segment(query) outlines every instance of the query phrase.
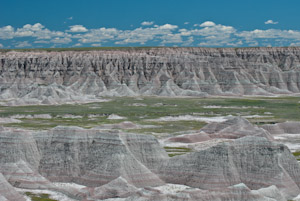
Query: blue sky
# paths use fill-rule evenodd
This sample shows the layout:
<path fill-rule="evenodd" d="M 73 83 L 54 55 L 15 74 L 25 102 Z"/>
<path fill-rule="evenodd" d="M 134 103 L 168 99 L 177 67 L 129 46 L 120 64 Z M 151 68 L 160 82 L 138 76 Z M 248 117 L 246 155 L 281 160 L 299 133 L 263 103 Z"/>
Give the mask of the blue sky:
<path fill-rule="evenodd" d="M 117 46 L 173 46 L 228 47 L 275 46 L 300 46 L 300 0 L 294 0 L 280 1 L 278 0 L 212 0 L 208 1 L 196 0 L 153 0 L 149 1 L 141 0 L 74 0 L 70 1 L 58 0 L 9 0 L 1 0 L 0 25 L 0 48 L 32 48 L 65 47 Z"/>

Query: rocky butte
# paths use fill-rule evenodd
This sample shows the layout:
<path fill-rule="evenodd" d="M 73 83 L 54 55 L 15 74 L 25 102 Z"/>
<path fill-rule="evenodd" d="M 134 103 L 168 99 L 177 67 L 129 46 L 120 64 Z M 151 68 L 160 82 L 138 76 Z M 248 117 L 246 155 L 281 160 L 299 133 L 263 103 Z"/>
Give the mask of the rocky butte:
<path fill-rule="evenodd" d="M 152 135 L 138 134 L 106 127 L 83 128 L 58 126 L 48 130 L 30 130 L 0 126 L 0 201 L 25 201 L 24 191 L 54 193 L 63 200 L 95 201 L 99 200 L 116 201 L 244 201 L 283 201 L 300 198 L 300 166 L 288 147 L 275 141 L 275 135 L 287 133 L 296 135 L 300 129 L 300 122 L 288 122 L 258 127 L 242 117 L 230 117 L 226 121 L 209 123 L 196 132 L 158 139 Z M 40 51 L 22 52 L 12 51 L 0 53 L 0 98 L 2 105 L 60 104 L 65 103 L 100 101 L 106 96 L 191 96 L 195 97 L 256 95 L 271 96 L 279 94 L 294 95 L 300 91 L 300 48 L 228 48 L 224 49 L 202 48 L 145 48 L 137 49 L 90 51 L 74 51 L 52 52 Z M 170 158 L 162 143 L 176 143 L 189 148 L 190 152 Z M 119 128 L 125 123 L 118 124 Z"/>

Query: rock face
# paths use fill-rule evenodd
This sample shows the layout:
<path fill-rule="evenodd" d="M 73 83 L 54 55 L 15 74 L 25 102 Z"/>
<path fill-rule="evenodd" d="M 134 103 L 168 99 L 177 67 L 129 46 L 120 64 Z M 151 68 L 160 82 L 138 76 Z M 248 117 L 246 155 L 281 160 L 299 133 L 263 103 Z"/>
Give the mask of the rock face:
<path fill-rule="evenodd" d="M 14 200 L 25 201 L 25 198 L 19 194 L 11 184 L 7 182 L 7 181 L 1 173 L 0 174 L 0 200 L 3 201 L 9 201 Z"/>
<path fill-rule="evenodd" d="M 92 129 L 88 130 L 77 127 L 57 127 L 48 131 L 42 131 L 34 133 L 24 133 L 20 130 L 9 130 L 1 132 L 1 148 L 2 155 L 0 163 L 3 167 L 9 164 L 20 164 L 22 170 L 27 169 L 37 170 L 43 176 L 51 181 L 62 182 L 74 182 L 88 186 L 100 186 L 109 182 L 120 176 L 124 178 L 130 183 L 138 187 L 160 185 L 165 183 L 149 170 L 146 166 L 150 167 L 167 157 L 167 156 L 154 137 L 141 135 L 113 133 L 105 132 Z M 16 178 L 17 186 L 31 188 L 22 181 L 19 174 L 10 176 L 10 179 Z M 33 188 L 42 188 L 36 185 L 40 181 L 36 178 L 36 182 L 29 182 Z M 25 166 L 21 161 L 25 161 L 29 165 Z M 29 175 L 34 175 L 33 172 L 27 171 Z M 144 149 L 138 153 L 134 152 Z M 6 175 L 10 171 L 6 171 Z"/>
<path fill-rule="evenodd" d="M 147 95 L 172 96 L 195 96 L 218 95 L 266 95 L 300 93 L 300 48 L 240 48 L 236 49 L 228 48 L 224 49 L 202 48 L 151 48 L 153 49 L 131 50 L 75 52 L 70 51 L 62 52 L 14 52 L 0 53 L 0 99 L 16 99 L 9 104 L 51 104 L 70 101 L 76 101 L 80 102 L 89 101 L 101 96 L 124 96 Z"/>
<path fill-rule="evenodd" d="M 223 122 L 214 122 L 210 123 L 205 126 L 197 133 L 180 135 L 167 139 L 167 142 L 190 143 L 196 143 L 200 142 L 209 141 L 213 139 L 236 139 L 241 138 L 247 136 L 251 136 L 264 137 L 270 140 L 274 140 L 271 134 L 267 131 L 252 124 L 247 120 L 241 117 L 233 117 Z"/>
<path fill-rule="evenodd" d="M 198 189 L 199 188 L 189 188 L 184 190 L 176 189 L 176 185 L 163 186 L 158 189 L 151 188 L 143 189 L 127 198 L 125 201 L 144 201 L 149 200 L 153 201 L 157 200 L 164 201 L 180 201 L 184 200 L 189 201 L 222 201 L 226 200 L 235 201 L 281 201 L 287 201 L 281 194 L 275 186 L 272 186 L 258 190 L 251 190 L 244 184 L 238 184 L 233 186 L 225 188 L 212 190 L 211 191 Z M 175 192 L 168 192 L 168 187 L 175 190 Z"/>
<path fill-rule="evenodd" d="M 300 180 L 300 167 L 295 159 L 286 146 L 270 142 L 266 138 L 254 137 L 244 137 L 231 142 L 226 142 L 210 148 L 192 153 L 171 158 L 160 171 L 161 178 L 168 183 L 182 184 L 202 189 L 218 189 L 231 186 L 236 184 L 243 183 L 253 190 L 268 187 L 275 184 L 285 196 L 290 198 L 299 194 Z"/>
<path fill-rule="evenodd" d="M 128 197 L 138 191 L 138 189 L 134 186 L 128 183 L 124 178 L 120 177 L 104 185 L 93 189 L 89 195 L 90 198 L 101 200 L 112 198 L 124 198 Z"/>
<path fill-rule="evenodd" d="M 72 198 L 79 200 L 97 200 L 120 197 L 124 200 L 228 200 L 234 201 L 245 200 L 276 200 L 280 201 L 297 196 L 300 192 L 300 167 L 297 161 L 286 146 L 278 144 L 261 137 L 244 137 L 228 142 L 220 143 L 206 149 L 179 156 L 169 158 L 164 150 L 153 136 L 133 134 L 92 129 L 84 129 L 76 127 L 57 127 L 48 131 L 29 131 L 7 128 L 1 128 L 0 135 L 0 187 L 7 189 L 2 200 L 23 200 L 13 198 L 20 196 L 13 187 L 29 189 L 46 189 L 63 193 Z M 78 189 L 66 189 L 55 186 L 52 182 L 72 182 L 84 185 L 88 188 Z M 187 188 L 180 188 L 175 192 L 171 184 L 187 185 Z"/>
<path fill-rule="evenodd" d="M 210 138 L 221 138 L 234 139 L 241 138 L 247 136 L 251 136 L 264 137 L 270 140 L 274 140 L 271 134 L 265 130 L 253 125 L 247 120 L 241 117 L 234 117 L 224 122 L 220 123 L 213 122 L 205 126 L 201 129 L 202 132 L 207 133 Z"/>
<path fill-rule="evenodd" d="M 56 187 L 52 182 L 73 182 L 85 185 L 91 187 L 101 186 L 119 177 L 125 178 L 129 185 L 137 187 L 152 186 L 156 186 L 164 184 L 162 180 L 150 170 L 147 166 L 152 167 L 159 165 L 168 156 L 155 138 L 151 136 L 138 135 L 112 132 L 105 132 L 91 129 L 87 130 L 76 127 L 57 127 L 49 131 L 27 132 L 23 130 L 3 128 L 0 132 L 0 171 L 5 177 L 2 185 L 10 184 L 17 188 L 34 189 L 47 189 L 57 191 L 65 194 L 73 198 L 81 200 L 85 194 L 81 192 Z M 138 153 L 134 152 L 139 150 L 144 150 Z M 102 190 L 97 188 L 95 192 Z M 15 192 L 16 196 L 20 194 Z"/>
<path fill-rule="evenodd" d="M 290 121 L 292 122 L 288 122 L 273 124 L 266 124 L 261 126 L 261 127 L 269 132 L 274 135 L 277 134 L 300 134 L 300 122 L 296 122 Z"/>

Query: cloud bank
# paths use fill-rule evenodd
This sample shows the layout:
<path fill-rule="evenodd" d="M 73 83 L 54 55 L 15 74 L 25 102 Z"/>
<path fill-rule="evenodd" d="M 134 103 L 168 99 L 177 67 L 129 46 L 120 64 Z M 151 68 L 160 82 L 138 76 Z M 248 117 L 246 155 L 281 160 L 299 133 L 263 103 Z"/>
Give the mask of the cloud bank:
<path fill-rule="evenodd" d="M 192 46 L 215 47 L 260 46 L 296 46 L 300 45 L 300 30 L 294 30 L 270 29 L 240 30 L 232 26 L 219 24 L 211 21 L 200 22 L 199 24 L 189 25 L 186 22 L 183 28 L 177 25 L 166 23 L 159 26 L 152 21 L 143 21 L 140 26 L 132 29 L 119 29 L 115 27 L 103 27 L 87 29 L 84 25 L 74 25 L 70 26 L 65 30 L 50 30 L 40 23 L 32 24 L 27 24 L 22 27 L 15 27 L 8 25 L 0 28 L 0 48 L 57 47 L 106 46 Z M 272 20 L 268 20 L 264 24 L 278 24 Z"/>

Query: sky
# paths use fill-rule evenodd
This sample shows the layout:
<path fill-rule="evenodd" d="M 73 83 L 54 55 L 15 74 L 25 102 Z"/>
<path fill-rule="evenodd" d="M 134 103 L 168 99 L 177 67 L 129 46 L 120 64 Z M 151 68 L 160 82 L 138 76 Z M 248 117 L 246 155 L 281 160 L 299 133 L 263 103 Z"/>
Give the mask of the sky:
<path fill-rule="evenodd" d="M 300 46 L 300 0 L 294 0 L 176 0 L 71 0 L 0 0 L 1 4 L 0 21 L 0 48 L 8 49 L 21 48 L 79 47 L 146 46 L 175 46 L 182 47 L 186 46 L 199 47 L 232 47 L 275 46 Z"/>

